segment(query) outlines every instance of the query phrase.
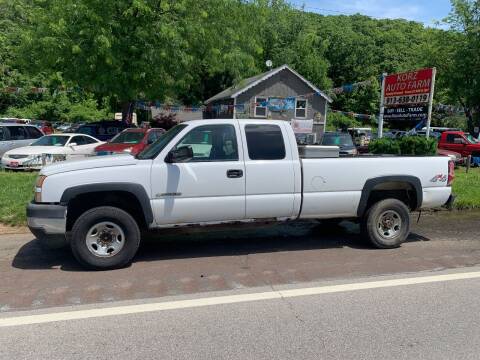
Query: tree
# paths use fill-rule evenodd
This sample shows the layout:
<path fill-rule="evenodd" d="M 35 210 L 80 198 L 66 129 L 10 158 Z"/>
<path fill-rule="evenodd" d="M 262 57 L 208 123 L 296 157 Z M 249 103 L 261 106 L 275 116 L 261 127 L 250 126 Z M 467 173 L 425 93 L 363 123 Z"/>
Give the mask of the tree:
<path fill-rule="evenodd" d="M 451 25 L 452 29 L 447 38 L 436 40 L 441 44 L 440 48 L 444 51 L 444 55 L 448 58 L 443 64 L 450 98 L 458 101 L 464 108 L 468 121 L 467 123 L 469 132 L 473 132 L 474 128 L 480 126 L 480 39 L 479 35 L 480 31 L 480 2 L 472 0 L 452 0 L 453 11 L 446 21 Z"/>

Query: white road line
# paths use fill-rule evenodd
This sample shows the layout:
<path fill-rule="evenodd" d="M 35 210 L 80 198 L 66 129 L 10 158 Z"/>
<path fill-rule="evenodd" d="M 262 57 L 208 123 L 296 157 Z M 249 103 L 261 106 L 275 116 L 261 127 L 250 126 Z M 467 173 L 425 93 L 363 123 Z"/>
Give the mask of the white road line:
<path fill-rule="evenodd" d="M 480 278 L 480 272 L 475 272 L 459 273 L 386 280 L 316 287 L 274 291 L 226 296 L 211 297 L 195 299 L 165 302 L 143 304 L 101 308 L 84 310 L 77 310 L 44 314 L 0 318 L 0 327 L 48 323 L 53 322 L 133 314 L 170 310 L 200 307 L 206 306 L 230 304 L 247 302 L 315 295 L 362 290 L 384 288 L 400 286 L 433 283 L 450 281 L 455 280 L 463 280 Z"/>

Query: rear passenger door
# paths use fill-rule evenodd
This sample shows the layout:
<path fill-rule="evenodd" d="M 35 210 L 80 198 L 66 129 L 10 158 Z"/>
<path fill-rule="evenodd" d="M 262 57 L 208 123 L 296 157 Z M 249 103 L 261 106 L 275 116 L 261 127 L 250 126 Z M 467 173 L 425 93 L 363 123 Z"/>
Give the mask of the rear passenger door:
<path fill-rule="evenodd" d="M 273 218 L 294 217 L 294 197 L 295 182 L 294 161 L 290 149 L 285 142 L 288 138 L 286 129 L 278 124 L 269 124 L 265 121 L 257 123 L 241 124 L 243 134 L 246 181 L 246 219 Z"/>

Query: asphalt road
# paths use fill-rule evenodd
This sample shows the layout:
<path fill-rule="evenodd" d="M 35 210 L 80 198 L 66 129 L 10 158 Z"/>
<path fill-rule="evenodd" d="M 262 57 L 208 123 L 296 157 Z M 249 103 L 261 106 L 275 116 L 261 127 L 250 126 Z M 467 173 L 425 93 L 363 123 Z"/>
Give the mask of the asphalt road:
<path fill-rule="evenodd" d="M 439 359 L 477 359 L 480 351 L 480 267 L 429 273 L 429 282 L 416 284 L 417 279 L 424 279 L 426 274 L 388 277 L 375 277 L 374 282 L 382 287 L 372 288 L 372 278 L 358 279 L 345 285 L 345 281 L 312 283 L 317 294 L 308 296 L 309 288 L 305 289 L 294 286 L 274 286 L 255 290 L 255 293 L 238 290 L 210 294 L 207 300 L 191 295 L 165 299 L 155 304 L 142 302 L 110 303 L 125 312 L 119 315 L 101 316 L 109 310 L 97 305 L 4 314 L 0 319 L 0 358 L 5 359 L 258 359 Z M 32 324 L 20 325 L 26 314 L 45 314 L 46 322 L 41 322 L 41 316 L 27 318 Z M 141 306 L 165 306 L 162 310 L 134 313 Z M 75 319 L 51 322 L 59 313 L 80 316 Z M 444 280 L 449 276 L 464 276 L 466 270 L 474 278 Z M 278 295 L 273 298 L 261 299 L 270 294 Z M 341 292 L 332 291 L 342 286 Z M 254 301 L 248 301 L 253 296 L 258 298 Z M 88 317 L 94 311 L 97 315 Z"/>
<path fill-rule="evenodd" d="M 69 252 L 44 250 L 30 234 L 0 236 L 0 359 L 243 359 L 477 359 L 480 352 L 480 239 L 478 232 L 480 212 L 443 213 L 425 216 L 413 228 L 407 243 L 395 250 L 374 250 L 362 239 L 355 224 L 344 221 L 340 227 L 327 227 L 315 222 L 233 229 L 228 228 L 163 232 L 145 242 L 131 267 L 115 271 L 89 272 L 79 267 Z"/>
<path fill-rule="evenodd" d="M 392 250 L 374 250 L 358 235 L 358 227 L 348 221 L 337 228 L 330 228 L 314 222 L 236 229 L 222 228 L 203 232 L 191 229 L 160 233 L 157 238 L 146 241 L 132 265 L 125 269 L 102 272 L 88 272 L 79 267 L 69 251 L 52 251 L 42 249 L 38 242 L 29 234 L 0 236 L 0 313 L 19 310 L 38 309 L 59 306 L 142 299 L 236 289 L 248 289 L 261 286 L 297 284 L 332 279 L 352 279 L 363 276 L 372 276 L 465 267 L 480 265 L 479 212 L 444 213 L 423 216 L 419 224 L 413 226 L 412 235 L 401 248 Z"/>

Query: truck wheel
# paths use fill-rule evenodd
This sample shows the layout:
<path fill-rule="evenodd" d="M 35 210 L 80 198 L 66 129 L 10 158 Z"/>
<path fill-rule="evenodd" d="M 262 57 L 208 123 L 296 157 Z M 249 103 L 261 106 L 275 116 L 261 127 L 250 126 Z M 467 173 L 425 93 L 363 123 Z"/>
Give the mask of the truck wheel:
<path fill-rule="evenodd" d="M 363 219 L 362 226 L 363 233 L 367 236 L 370 241 L 376 248 L 387 249 L 399 247 L 406 239 L 410 231 L 410 225 L 409 210 L 404 203 L 396 199 L 387 199 L 378 202 L 369 208 Z"/>
<path fill-rule="evenodd" d="M 90 269 L 101 270 L 113 269 L 123 267 L 130 263 L 137 251 L 139 246 L 141 237 L 139 228 L 136 222 L 132 216 L 119 208 L 105 206 L 91 209 L 82 214 L 76 221 L 72 229 L 70 245 L 75 258 L 84 266 Z"/>

